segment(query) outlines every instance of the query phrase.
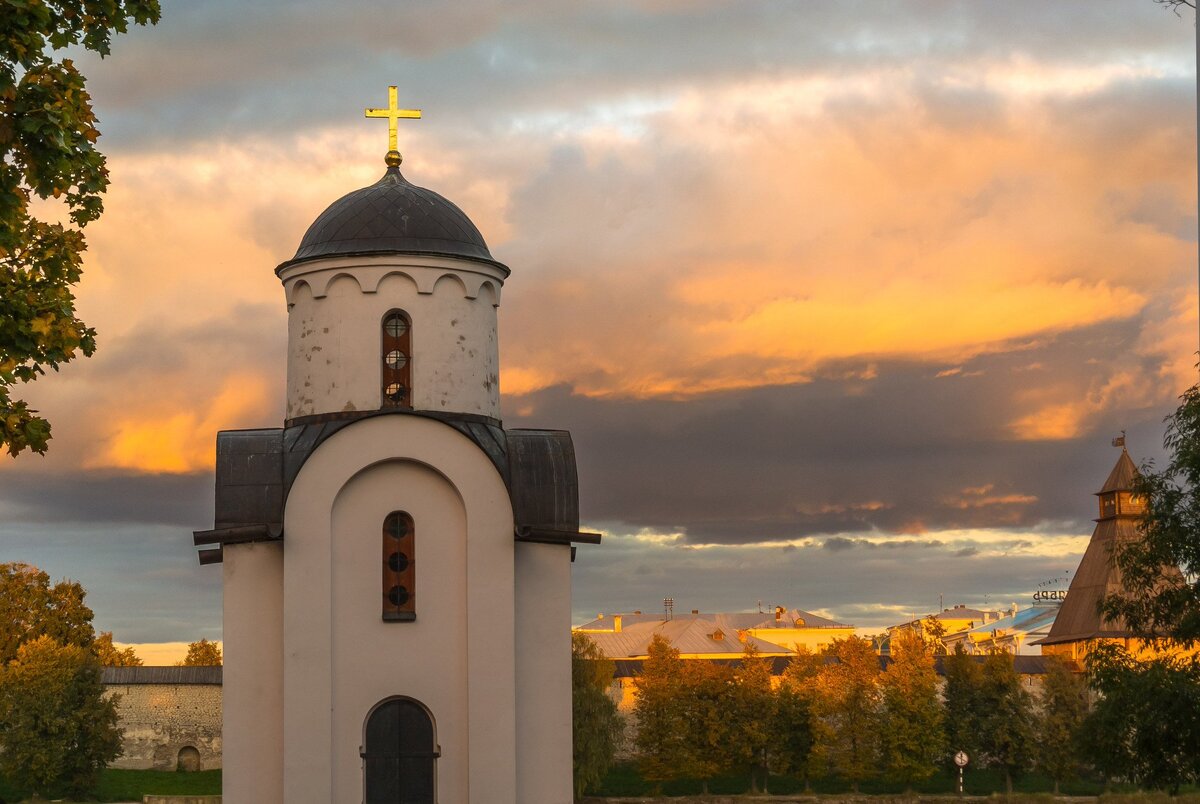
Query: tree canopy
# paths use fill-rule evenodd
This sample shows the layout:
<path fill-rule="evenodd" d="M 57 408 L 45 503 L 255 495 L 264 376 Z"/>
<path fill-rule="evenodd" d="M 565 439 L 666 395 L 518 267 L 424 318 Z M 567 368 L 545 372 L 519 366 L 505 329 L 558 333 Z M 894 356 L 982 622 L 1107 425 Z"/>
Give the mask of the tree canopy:
<path fill-rule="evenodd" d="M 8 781 L 45 797 L 86 796 L 95 788 L 100 770 L 121 753 L 121 732 L 117 727 L 115 703 L 103 694 L 100 667 L 94 655 L 84 647 L 61 644 L 44 635 L 20 645 L 15 658 L 0 671 L 0 770 Z"/>
<path fill-rule="evenodd" d="M 1129 778 L 1144 786 L 1177 792 L 1182 784 L 1200 780 L 1200 661 L 1196 658 L 1162 657 L 1141 661 L 1136 660 L 1120 646 L 1110 643 L 1099 643 L 1088 653 L 1087 664 L 1090 684 L 1098 696 L 1082 730 L 1085 749 L 1099 769 L 1108 776 Z"/>
<path fill-rule="evenodd" d="M 1148 639 L 1166 638 L 1188 645 L 1200 642 L 1200 386 L 1192 386 L 1182 395 L 1180 407 L 1167 419 L 1164 446 L 1169 456 L 1167 466 L 1156 472 L 1152 464 L 1144 465 L 1134 484 L 1134 493 L 1142 499 L 1146 509 L 1140 523 L 1140 538 L 1118 544 L 1112 557 L 1122 574 L 1124 590 L 1106 597 L 1103 604 L 1105 613 L 1112 618 L 1123 618 L 1131 630 Z"/>
<path fill-rule="evenodd" d="M 160 18 L 159 0 L 40 0 L 36 2 L 4 2 L 0 16 L 0 443 L 13 457 L 26 449 L 44 454 L 50 435 L 50 423 L 11 392 L 16 384 L 29 382 L 81 354 L 93 354 L 96 333 L 76 317 L 73 287 L 80 280 L 85 242 L 81 229 L 102 214 L 102 194 L 110 183 L 104 157 L 94 146 L 100 134 L 83 77 L 71 59 L 56 59 L 54 53 L 73 45 L 108 56 L 112 35 L 127 31 L 129 23 L 153 24 Z M 37 219 L 31 211 L 34 199 L 61 200 L 71 225 Z"/>
<path fill-rule="evenodd" d="M 92 646 L 93 651 L 102 667 L 128 667 L 143 666 L 143 662 L 137 655 L 132 647 L 121 649 L 114 646 L 112 632 L 102 632 L 96 638 Z"/>
<path fill-rule="evenodd" d="M 624 723 L 607 691 L 613 680 L 615 666 L 585 633 L 572 633 L 572 711 L 574 791 L 576 799 L 581 798 L 588 787 L 597 784 L 611 765 L 623 730 Z"/>
<path fill-rule="evenodd" d="M 221 666 L 223 662 L 222 650 L 218 643 L 203 638 L 197 641 L 189 643 L 186 658 L 181 662 L 181 666 Z"/>
<path fill-rule="evenodd" d="M 52 585 L 48 574 L 34 566 L 21 563 L 0 564 L 0 666 L 14 659 L 21 645 L 45 635 L 61 644 L 90 648 L 94 640 L 93 613 L 84 603 L 85 592 L 79 583 L 64 580 Z"/>

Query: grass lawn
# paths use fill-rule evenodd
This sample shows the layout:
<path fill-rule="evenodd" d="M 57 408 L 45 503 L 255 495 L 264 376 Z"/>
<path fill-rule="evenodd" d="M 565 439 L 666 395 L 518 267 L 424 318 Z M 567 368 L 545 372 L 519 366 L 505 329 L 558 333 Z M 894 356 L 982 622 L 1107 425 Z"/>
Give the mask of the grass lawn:
<path fill-rule="evenodd" d="M 587 793 L 596 796 L 647 796 L 653 793 L 654 785 L 642 778 L 634 763 L 620 763 L 612 768 L 600 785 Z M 1004 778 L 1001 772 L 989 769 L 968 769 L 964 775 L 964 788 L 967 795 L 985 796 L 1004 793 Z M 957 775 L 941 769 L 937 774 L 917 787 L 916 792 L 923 794 L 952 794 L 957 792 Z M 1014 794 L 1047 794 L 1053 791 L 1053 780 L 1039 774 L 1027 774 L 1014 780 Z M 748 778 L 745 774 L 718 777 L 708 782 L 711 794 L 737 794 L 750 792 Z M 1061 795 L 1092 796 L 1102 794 L 1104 787 L 1100 780 L 1079 779 L 1061 784 Z M 866 780 L 860 784 L 860 793 L 870 795 L 896 795 L 904 792 L 902 785 L 876 780 Z M 834 778 L 812 780 L 811 787 L 815 794 L 845 794 L 851 791 L 850 783 Z M 702 791 L 700 781 L 680 780 L 662 784 L 662 792 L 668 796 L 696 795 Z M 803 792 L 803 783 L 793 778 L 772 776 L 769 783 L 770 793 L 793 794 Z M 1133 792 L 1136 788 L 1126 785 L 1113 785 L 1114 793 Z"/>
<path fill-rule="evenodd" d="M 93 800 L 103 802 L 140 802 L 145 794 L 192 795 L 219 795 L 221 791 L 221 770 L 214 770 L 189 773 L 146 770 L 129 770 L 107 769 L 101 774 L 99 787 Z M 18 790 L 0 778 L 0 799 L 11 804 L 25 800 L 28 796 L 27 791 Z"/>

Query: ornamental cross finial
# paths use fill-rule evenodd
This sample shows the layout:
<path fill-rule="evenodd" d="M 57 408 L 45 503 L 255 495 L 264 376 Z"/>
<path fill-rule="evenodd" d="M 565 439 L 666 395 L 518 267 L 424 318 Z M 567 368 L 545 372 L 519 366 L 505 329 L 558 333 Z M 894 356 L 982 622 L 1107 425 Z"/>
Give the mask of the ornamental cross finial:
<path fill-rule="evenodd" d="M 385 108 L 365 108 L 365 117 L 372 118 L 387 118 L 389 126 L 389 150 L 386 161 L 389 166 L 398 166 L 401 160 L 397 145 L 397 121 L 402 118 L 409 119 L 420 119 L 422 110 L 416 109 L 398 109 L 398 95 L 396 86 L 389 86 L 389 106 Z"/>

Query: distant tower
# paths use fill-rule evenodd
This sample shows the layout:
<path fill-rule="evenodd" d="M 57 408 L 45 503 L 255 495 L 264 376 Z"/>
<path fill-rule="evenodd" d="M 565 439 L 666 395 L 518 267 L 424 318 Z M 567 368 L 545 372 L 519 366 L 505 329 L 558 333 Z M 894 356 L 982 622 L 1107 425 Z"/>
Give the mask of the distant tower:
<path fill-rule="evenodd" d="M 1111 620 L 1099 614 L 1099 606 L 1104 597 L 1123 589 L 1120 570 L 1113 565 L 1110 559 L 1112 550 L 1116 544 L 1140 539 L 1137 526 L 1139 516 L 1145 512 L 1145 504 L 1133 494 L 1133 484 L 1139 473 L 1126 449 L 1123 435 L 1113 443 L 1121 448 L 1121 454 L 1097 495 L 1099 506 L 1097 523 L 1084 555 L 1071 581 L 1065 598 L 1047 636 L 1035 644 L 1041 644 L 1043 654 L 1056 654 L 1079 662 L 1086 654 L 1090 643 L 1098 640 L 1117 641 L 1130 648 L 1136 640 L 1123 620 Z"/>
<path fill-rule="evenodd" d="M 227 804 L 328 804 L 332 802 L 567 803 L 572 800 L 570 637 L 571 541 L 599 541 L 578 531 L 577 481 L 571 436 L 564 431 L 503 430 L 499 412 L 497 310 L 508 268 L 493 259 L 478 229 L 453 202 L 406 181 L 394 143 L 396 119 L 420 114 L 396 108 L 394 87 L 388 109 L 367 111 L 390 119 L 392 141 L 382 179 L 335 202 L 311 224 L 294 256 L 276 269 L 286 295 L 289 328 L 286 419 L 282 429 L 219 432 L 215 528 L 195 534 L 202 562 L 224 564 L 224 799 Z"/>

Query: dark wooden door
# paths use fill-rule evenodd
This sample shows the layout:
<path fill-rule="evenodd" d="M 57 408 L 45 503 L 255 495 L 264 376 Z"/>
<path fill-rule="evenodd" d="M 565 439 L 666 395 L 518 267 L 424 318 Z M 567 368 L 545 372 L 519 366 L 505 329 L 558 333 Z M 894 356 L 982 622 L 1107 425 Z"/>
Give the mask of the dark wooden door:
<path fill-rule="evenodd" d="M 366 724 L 364 749 L 361 755 L 365 762 L 365 804 L 436 804 L 435 763 L 438 756 L 433 721 L 425 708 L 412 699 L 398 698 L 388 700 L 376 706 Z"/>

